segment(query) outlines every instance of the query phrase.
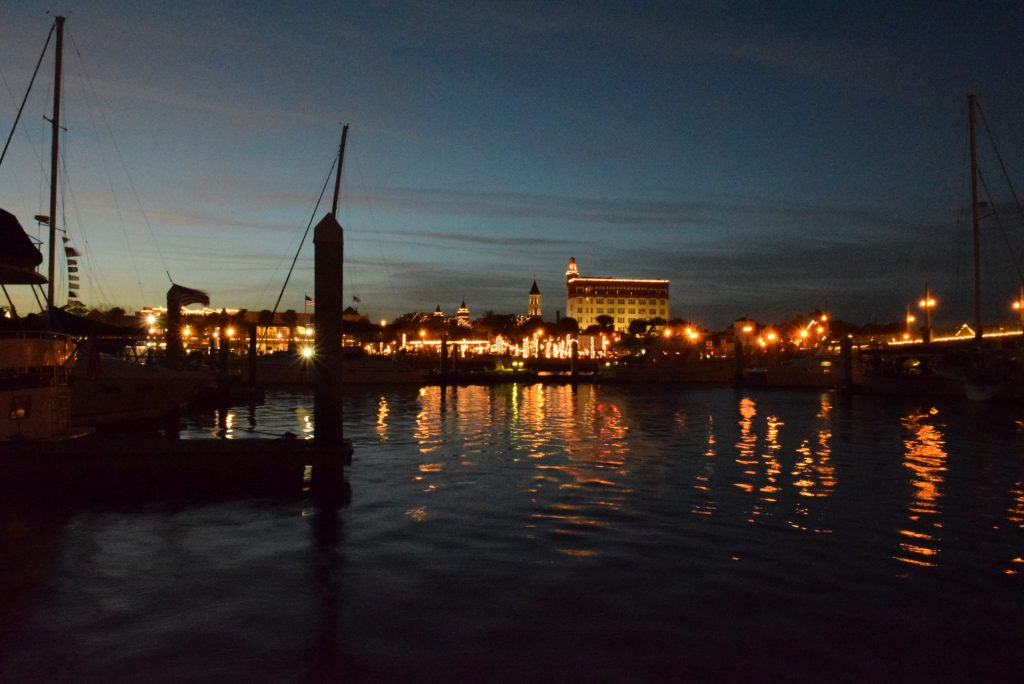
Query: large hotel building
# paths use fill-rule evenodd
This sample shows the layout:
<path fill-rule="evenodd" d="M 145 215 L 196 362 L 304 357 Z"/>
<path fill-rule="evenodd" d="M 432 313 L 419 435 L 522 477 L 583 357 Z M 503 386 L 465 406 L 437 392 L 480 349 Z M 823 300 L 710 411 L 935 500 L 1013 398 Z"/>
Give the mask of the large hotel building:
<path fill-rule="evenodd" d="M 669 279 L 628 279 L 601 277 L 580 277 L 575 259 L 570 258 L 566 274 L 567 286 L 567 316 L 576 319 L 581 330 L 598 323 L 597 318 L 603 315 L 611 316 L 616 330 L 626 330 L 633 320 L 659 317 L 668 320 L 670 308 L 669 295 Z"/>

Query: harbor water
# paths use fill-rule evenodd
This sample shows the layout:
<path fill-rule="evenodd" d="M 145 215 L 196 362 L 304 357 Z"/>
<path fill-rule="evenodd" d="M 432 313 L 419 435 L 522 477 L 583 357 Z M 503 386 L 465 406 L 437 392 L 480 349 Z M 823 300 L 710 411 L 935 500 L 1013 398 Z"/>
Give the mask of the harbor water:
<path fill-rule="evenodd" d="M 0 511 L 0 681 L 112 682 L 249 681 L 860 681 L 932 677 L 1017 682 L 1024 625 L 1024 410 L 1018 407 L 871 398 L 836 393 L 511 384 L 485 387 L 361 390 L 345 397 L 345 429 L 354 446 L 350 503 L 337 509 L 317 505 L 307 496 L 213 501 L 103 501 L 66 508 L 58 501 Z M 306 392 L 269 393 L 266 405 L 190 416 L 183 438 L 303 436 L 312 431 L 312 396 Z"/>

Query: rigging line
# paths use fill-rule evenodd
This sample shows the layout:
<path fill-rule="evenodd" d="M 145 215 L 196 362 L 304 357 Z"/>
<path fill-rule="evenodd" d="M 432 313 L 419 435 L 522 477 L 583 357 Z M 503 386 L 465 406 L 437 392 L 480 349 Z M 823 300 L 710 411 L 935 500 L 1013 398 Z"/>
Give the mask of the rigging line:
<path fill-rule="evenodd" d="M 56 21 L 51 27 L 42 51 L 23 99 L 2 152 L 0 155 L 0 165 L 2 165 L 3 160 L 6 155 L 9 145 L 16 129 L 30 92 L 41 65 L 56 25 Z"/>
<path fill-rule="evenodd" d="M 1006 230 L 1001 219 L 995 202 L 990 189 L 982 174 L 979 170 L 977 175 L 990 205 L 992 215 L 995 219 L 1006 244 L 1007 249 L 1016 270 L 1020 284 L 1024 287 L 1024 273 L 1016 258 Z"/>
<path fill-rule="evenodd" d="M 18 318 L 17 310 L 5 286 L 0 282 L 0 288 L 3 292 L 8 302 L 10 310 L 15 318 Z"/>
<path fill-rule="evenodd" d="M 392 275 L 390 264 L 385 258 L 383 244 L 381 239 L 380 232 L 375 219 L 375 215 L 359 160 L 359 156 L 355 155 L 355 162 L 356 169 L 370 216 L 370 220 L 376 237 L 381 260 L 387 280 L 392 303 L 397 302 L 397 298 Z"/>
<path fill-rule="evenodd" d="M 1024 218 L 1024 211 L 1003 158 L 995 141 L 995 139 L 980 104 L 976 102 L 976 107 L 981 115 L 981 119 L 990 143 L 998 161 L 1005 180 L 1016 205 L 1017 211 L 1020 216 Z M 1021 275 L 1021 263 L 1024 262 L 1024 249 L 1018 257 L 1009 245 L 1009 241 L 1005 234 L 1005 230 L 1000 222 L 1000 227 L 1004 233 L 1004 237 L 1008 243 L 1007 247 L 1010 251 L 1012 259 L 1019 276 Z M 1022 276 L 1022 285 L 1024 285 L 1024 276 Z M 993 211 L 995 211 L 995 205 L 993 202 Z"/>
<path fill-rule="evenodd" d="M 85 78 L 111 140 L 138 206 L 152 239 L 158 255 L 165 270 L 167 270 L 167 264 L 159 243 L 143 206 L 131 175 L 108 120 L 100 100 L 93 84 L 87 67 L 79 51 L 73 35 L 69 33 L 69 37 Z"/>
<path fill-rule="evenodd" d="M 1018 197 L 1007 169 L 1003 158 L 995 142 L 994 136 L 989 127 L 983 111 L 980 104 L 976 101 L 975 103 L 978 110 L 981 114 L 981 118 L 993 150 L 998 160 L 1005 179 L 1012 195 L 1019 213 L 1024 217 L 1024 210 L 1022 210 L 1021 203 Z"/>
<path fill-rule="evenodd" d="M 104 172 L 108 181 L 111 199 L 115 208 L 125 245 L 128 249 L 133 268 L 143 301 L 145 301 L 146 297 L 138 267 L 137 260 L 132 246 L 123 212 L 115 188 L 110 168 L 98 130 L 97 122 L 89 100 L 87 96 L 84 101 L 89 105 L 84 108 L 89 117 L 98 152 L 99 152 Z M 79 77 L 84 82 L 89 80 L 84 71 L 84 64 L 79 55 L 78 65 Z M 94 89 L 92 89 L 97 108 L 101 109 Z M 95 259 L 95 253 L 91 257 Z M 77 55 L 77 48 L 74 49 Z M 73 40 L 73 36 L 68 36 Z"/>
<path fill-rule="evenodd" d="M 292 262 L 287 275 L 272 312 L 276 313 L 281 300 L 286 289 L 301 250 L 307 237 L 318 209 L 325 193 L 338 160 L 336 157 L 328 173 L 318 199 Z"/>
<path fill-rule="evenodd" d="M 78 229 L 82 239 L 82 246 L 88 259 L 92 262 L 85 275 L 101 301 L 107 300 L 106 290 L 97 274 L 103 273 L 103 269 L 97 255 L 92 249 L 85 226 L 73 188 L 67 168 L 66 161 L 62 155 L 62 165 L 64 169 L 63 178 L 67 193 L 70 197 L 71 204 L 78 225 Z M 69 234 L 65 229 L 65 235 Z M 65 255 L 65 264 L 67 257 Z"/>

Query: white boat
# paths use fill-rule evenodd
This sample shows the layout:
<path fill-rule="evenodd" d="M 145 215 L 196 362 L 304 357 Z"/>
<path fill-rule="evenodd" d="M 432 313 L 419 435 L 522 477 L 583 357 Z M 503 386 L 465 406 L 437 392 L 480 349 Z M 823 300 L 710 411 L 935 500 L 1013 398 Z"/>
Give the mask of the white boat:
<path fill-rule="evenodd" d="M 70 362 L 74 346 L 71 337 L 52 333 L 20 330 L 15 322 L 5 319 L 0 330 L 0 443 L 57 439 L 70 436 Z M 45 284 L 47 279 L 34 270 L 43 259 L 14 216 L 0 209 L 0 284 L 7 295 L 7 286 L 33 286 Z"/>
<path fill-rule="evenodd" d="M 201 371 L 173 370 L 153 364 L 145 364 L 111 355 L 90 353 L 87 345 L 80 350 L 71 366 L 71 421 L 73 427 L 159 426 L 181 406 L 205 389 L 216 386 L 215 377 Z"/>

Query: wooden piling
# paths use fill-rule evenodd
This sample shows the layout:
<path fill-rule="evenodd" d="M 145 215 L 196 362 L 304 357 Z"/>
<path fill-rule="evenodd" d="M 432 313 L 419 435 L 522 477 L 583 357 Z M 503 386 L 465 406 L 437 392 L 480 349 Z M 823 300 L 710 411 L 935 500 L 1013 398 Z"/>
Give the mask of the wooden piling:
<path fill-rule="evenodd" d="M 574 384 L 577 380 L 578 349 L 578 340 L 574 338 L 571 342 L 570 375 L 571 380 Z"/>
<path fill-rule="evenodd" d="M 853 368 L 852 338 L 848 335 L 844 335 L 840 340 L 840 349 L 843 379 L 842 383 L 843 389 L 850 390 L 854 389 Z"/>
<path fill-rule="evenodd" d="M 248 378 L 250 387 L 255 388 L 257 384 L 257 368 L 258 364 L 257 353 L 257 324 L 252 324 L 248 326 L 248 339 L 249 343 L 248 350 Z"/>
<path fill-rule="evenodd" d="M 447 384 L 448 367 L 447 360 L 448 349 L 447 336 L 446 334 L 442 336 L 440 347 L 440 357 L 439 370 L 442 388 Z"/>
<path fill-rule="evenodd" d="M 341 395 L 342 376 L 341 360 L 342 342 L 343 282 L 342 267 L 344 255 L 343 229 L 334 216 L 328 214 L 315 226 L 313 243 L 315 248 L 315 298 L 316 304 L 314 361 L 315 395 L 314 401 L 315 439 L 325 446 L 339 444 L 344 437 Z"/>
<path fill-rule="evenodd" d="M 735 362 L 734 379 L 734 386 L 738 388 L 743 386 L 745 377 L 744 373 L 745 369 L 745 353 L 742 341 L 737 336 L 734 346 L 734 358 Z"/>

